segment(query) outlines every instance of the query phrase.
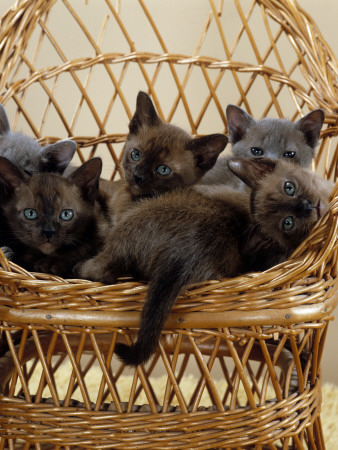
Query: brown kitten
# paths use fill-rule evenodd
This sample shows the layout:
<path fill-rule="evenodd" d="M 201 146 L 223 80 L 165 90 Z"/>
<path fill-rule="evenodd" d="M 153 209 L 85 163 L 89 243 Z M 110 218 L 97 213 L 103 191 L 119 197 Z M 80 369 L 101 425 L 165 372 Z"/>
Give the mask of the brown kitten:
<path fill-rule="evenodd" d="M 108 236 L 102 252 L 94 258 L 77 268 L 77 273 L 82 277 L 109 283 L 115 283 L 117 277 L 128 274 L 140 279 L 149 281 L 149 289 L 141 320 L 140 329 L 137 342 L 130 348 L 121 344 L 116 347 L 116 352 L 126 364 L 137 365 L 148 360 L 156 348 L 159 336 L 168 315 L 182 287 L 197 281 L 236 275 L 242 271 L 242 264 L 239 251 L 241 239 L 241 229 L 249 224 L 248 199 L 243 205 L 233 196 L 225 201 L 215 200 L 205 197 L 190 189 L 186 188 L 164 194 L 158 197 L 141 200 L 127 211 Z"/>
<path fill-rule="evenodd" d="M 309 232 L 312 226 L 328 208 L 328 189 L 321 190 L 322 186 L 315 181 L 315 175 L 311 174 L 312 182 L 308 183 L 309 173 L 298 168 L 299 174 L 292 164 L 271 160 L 242 158 L 232 162 L 231 167 L 252 189 L 252 202 L 249 193 L 234 191 L 228 188 L 204 196 L 192 188 L 164 194 L 159 197 L 140 201 L 131 208 L 109 234 L 103 250 L 95 257 L 75 268 L 81 277 L 113 284 L 119 276 L 129 274 L 139 279 L 149 281 L 149 289 L 141 317 L 140 329 L 137 340 L 131 347 L 119 343 L 114 350 L 126 364 L 137 365 L 147 361 L 156 348 L 160 333 L 181 289 L 186 285 L 204 280 L 235 276 L 247 270 L 246 260 L 251 234 L 246 231 L 254 224 L 256 234 L 262 234 L 264 239 L 268 228 L 271 238 L 277 247 L 282 249 L 282 255 L 285 259 L 297 244 L 301 242 Z M 250 209 L 251 202 L 253 207 L 252 220 Z"/>
<path fill-rule="evenodd" d="M 139 91 L 137 98 L 136 111 L 129 124 L 129 131 L 123 155 L 122 164 L 125 181 L 119 180 L 115 185 L 116 194 L 114 202 L 117 220 L 134 200 L 144 197 L 151 197 L 175 189 L 195 184 L 215 163 L 219 154 L 225 147 L 228 139 L 222 134 L 215 134 L 193 139 L 189 134 L 179 127 L 163 122 L 158 115 L 150 98 L 145 92 Z"/>
<path fill-rule="evenodd" d="M 34 139 L 22 133 L 12 131 L 6 112 L 3 106 L 0 103 L 0 155 L 8 159 L 27 173 L 31 174 L 35 172 L 56 172 L 62 174 L 69 164 L 76 150 L 76 143 L 71 140 L 62 140 L 50 145 L 43 147 Z M 5 225 L 5 220 L 0 209 L 0 244 L 7 257 L 12 257 L 12 251 L 8 247 L 8 238 L 9 232 Z"/>
<path fill-rule="evenodd" d="M 244 181 L 251 189 L 251 225 L 246 231 L 246 238 L 243 242 L 242 252 L 245 271 L 254 271 L 264 270 L 276 264 L 286 260 L 310 232 L 314 224 L 328 209 L 328 200 L 334 184 L 319 177 L 310 170 L 300 168 L 286 160 L 258 159 L 249 161 L 243 164 L 244 158 L 230 160 L 228 164 L 231 171 Z M 262 169 L 267 176 L 259 176 Z M 253 161 L 260 161 L 259 166 Z"/>
<path fill-rule="evenodd" d="M 99 194 L 98 186 L 102 165 L 101 158 L 94 158 L 88 161 L 67 177 L 54 173 L 36 173 L 30 176 L 5 158 L 0 157 L 0 191 L 2 210 L 10 231 L 10 235 L 8 244 L 14 252 L 16 262 L 29 270 L 51 273 L 61 276 L 71 276 L 73 265 L 82 260 L 91 257 L 96 253 L 102 244 L 102 238 L 105 234 L 105 229 L 109 224 L 109 216 L 107 198 L 104 194 Z"/>
<path fill-rule="evenodd" d="M 258 120 L 253 119 L 249 114 L 239 107 L 234 105 L 227 105 L 226 112 L 229 134 L 229 139 L 232 145 L 231 150 L 231 155 L 219 158 L 213 168 L 204 175 L 200 182 L 202 184 L 226 184 L 238 188 L 245 188 L 244 184 L 230 171 L 227 164 L 230 159 L 236 157 L 243 157 L 252 158 L 261 157 L 275 159 L 285 159 L 302 167 L 308 168 L 314 156 L 324 118 L 324 112 L 320 109 L 312 111 L 296 122 L 285 119 L 265 118 Z"/>

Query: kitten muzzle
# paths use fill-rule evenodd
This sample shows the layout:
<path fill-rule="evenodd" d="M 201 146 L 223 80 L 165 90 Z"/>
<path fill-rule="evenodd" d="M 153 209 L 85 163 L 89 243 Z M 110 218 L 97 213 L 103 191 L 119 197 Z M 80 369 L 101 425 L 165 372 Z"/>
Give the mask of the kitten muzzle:
<path fill-rule="evenodd" d="M 142 165 L 137 166 L 134 171 L 133 174 L 133 180 L 136 185 L 143 185 L 150 182 L 152 178 L 152 176 L 149 172 L 149 168 L 144 165 L 140 164 Z"/>
<path fill-rule="evenodd" d="M 306 216 L 310 214 L 313 210 L 314 209 L 318 207 L 313 206 L 313 205 L 309 200 L 305 199 L 303 199 L 297 203 L 296 209 L 298 214 L 304 215 Z"/>
<path fill-rule="evenodd" d="M 55 234 L 55 231 L 53 230 L 43 230 L 42 232 L 43 234 L 48 240 L 49 241 L 51 237 Z"/>
<path fill-rule="evenodd" d="M 142 184 L 144 180 L 142 179 L 144 178 L 136 174 L 134 174 L 134 180 L 137 185 Z"/>
<path fill-rule="evenodd" d="M 56 249 L 55 245 L 51 242 L 49 241 L 43 242 L 45 243 L 40 244 L 39 249 L 43 254 L 48 255 L 54 252 Z"/>
<path fill-rule="evenodd" d="M 42 230 L 42 235 L 45 240 L 40 245 L 40 251 L 45 254 L 49 254 L 54 252 L 55 250 L 55 244 L 52 240 L 52 238 L 55 234 L 55 231 L 53 230 Z"/>

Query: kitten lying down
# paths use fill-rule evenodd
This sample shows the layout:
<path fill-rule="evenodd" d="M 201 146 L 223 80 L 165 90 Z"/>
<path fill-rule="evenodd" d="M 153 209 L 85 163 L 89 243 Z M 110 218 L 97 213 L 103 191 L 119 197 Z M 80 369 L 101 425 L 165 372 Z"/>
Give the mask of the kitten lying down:
<path fill-rule="evenodd" d="M 126 364 L 135 365 L 146 362 L 155 351 L 161 331 L 181 289 L 186 285 L 205 280 L 233 277 L 247 271 L 265 269 L 288 258 L 292 252 L 310 232 L 313 226 L 328 210 L 328 199 L 333 185 L 317 177 L 314 173 L 283 160 L 238 158 L 229 162 L 229 169 L 251 188 L 251 192 L 235 191 L 228 188 L 201 192 L 201 188 L 189 188 L 164 194 L 158 197 L 139 201 L 128 211 L 108 234 L 103 249 L 95 257 L 77 265 L 75 271 L 80 277 L 109 284 L 116 282 L 117 278 L 127 274 L 149 282 L 148 292 L 142 313 L 138 339 L 130 347 L 119 343 L 114 350 Z"/>

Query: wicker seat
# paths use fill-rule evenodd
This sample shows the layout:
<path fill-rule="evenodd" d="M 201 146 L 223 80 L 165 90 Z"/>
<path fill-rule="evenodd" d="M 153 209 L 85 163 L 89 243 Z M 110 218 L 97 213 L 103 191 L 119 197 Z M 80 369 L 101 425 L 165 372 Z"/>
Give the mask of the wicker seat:
<path fill-rule="evenodd" d="M 189 287 L 179 298 L 165 328 L 157 354 L 149 364 L 130 370 L 113 357 L 116 341 L 129 342 L 135 336 L 147 286 L 126 278 L 112 287 L 82 280 L 66 280 L 46 274 L 29 273 L 0 255 L 0 318 L 1 340 L 0 377 L 0 448 L 81 448 L 136 449 L 325 448 L 320 419 L 321 391 L 321 362 L 328 325 L 337 302 L 337 259 L 338 197 L 333 193 L 330 211 L 288 261 L 265 272 L 249 274 L 234 279 L 212 280 Z M 139 89 L 150 92 L 160 116 L 198 135 L 228 131 L 224 110 L 228 103 L 238 104 L 255 117 L 287 117 L 295 121 L 314 108 L 324 108 L 326 119 L 313 169 L 326 178 L 337 179 L 338 143 L 337 61 L 312 19 L 293 0 L 221 1 L 196 1 L 193 12 L 186 2 L 148 1 L 120 1 L 20 0 L 2 19 L 0 30 L 0 101 L 4 104 L 13 128 L 35 136 L 43 143 L 71 137 L 78 143 L 77 163 L 96 155 L 104 158 L 104 176 L 113 179 L 119 177 L 121 152 Z M 183 379 L 190 380 L 191 392 L 182 389 Z M 187 23 L 192 24 L 189 40 L 184 34 Z M 127 381 L 128 395 L 121 393 Z"/>

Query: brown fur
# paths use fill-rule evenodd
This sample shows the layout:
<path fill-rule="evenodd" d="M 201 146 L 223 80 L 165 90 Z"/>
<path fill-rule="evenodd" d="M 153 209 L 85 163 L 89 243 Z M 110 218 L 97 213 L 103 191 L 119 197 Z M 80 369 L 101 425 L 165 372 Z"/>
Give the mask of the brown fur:
<path fill-rule="evenodd" d="M 124 174 L 124 181 L 120 180 L 114 184 L 116 195 L 114 199 L 115 217 L 117 221 L 134 200 L 144 197 L 150 197 L 179 188 L 195 184 L 215 163 L 219 154 L 225 147 L 228 139 L 222 134 L 215 134 L 193 139 L 189 134 L 179 127 L 166 123 L 160 119 L 149 96 L 141 90 L 137 97 L 136 111 L 129 125 L 129 132 L 123 156 L 122 163 Z M 164 175 L 159 172 L 159 168 L 165 167 L 168 173 Z M 132 159 L 135 151 L 139 152 L 139 160 Z"/>
<path fill-rule="evenodd" d="M 246 227 L 249 219 L 248 202 L 214 200 L 205 197 L 190 189 L 186 188 L 177 192 L 170 192 L 155 198 L 144 199 L 130 208 L 115 226 L 107 239 L 104 249 L 99 255 L 78 267 L 78 274 L 83 277 L 108 283 L 114 283 L 118 277 L 127 274 L 150 282 L 146 303 L 142 313 L 141 325 L 137 343 L 131 347 L 116 347 L 116 352 L 128 364 L 137 365 L 147 360 L 156 348 L 159 335 L 167 317 L 182 287 L 196 281 L 238 275 L 242 270 L 242 262 L 239 253 L 242 227 Z"/>
<path fill-rule="evenodd" d="M 200 187 L 171 192 L 156 198 L 141 200 L 128 211 L 108 236 L 103 251 L 94 258 L 76 267 L 81 277 L 113 284 L 118 277 L 127 274 L 149 282 L 149 288 L 141 319 L 140 329 L 137 341 L 130 347 L 120 344 L 116 348 L 116 353 L 127 364 L 137 365 L 148 360 L 155 349 L 162 327 L 182 287 L 188 284 L 208 279 L 235 276 L 248 270 L 255 270 L 261 261 L 254 256 L 255 252 L 265 258 L 264 264 L 270 266 L 278 256 L 278 262 L 289 256 L 291 252 L 306 236 L 315 222 L 328 208 L 327 198 L 331 187 L 319 182 L 315 175 L 282 161 L 243 158 L 231 161 L 230 169 L 251 187 L 252 193 L 233 191 L 229 188 L 212 188 L 203 194 L 199 193 Z M 281 226 L 281 220 L 293 214 L 296 228 L 285 232 Z M 291 196 L 282 191 L 286 181 L 295 183 L 295 193 Z M 296 215 L 300 215 L 300 226 Z"/>
<path fill-rule="evenodd" d="M 3 211 L 10 230 L 10 234 L 7 245 L 14 251 L 15 261 L 29 270 L 52 273 L 61 276 L 71 276 L 74 264 L 95 254 L 103 243 L 102 239 L 110 222 L 110 214 L 107 194 L 99 192 L 98 187 L 102 164 L 100 158 L 93 158 L 80 167 L 69 176 L 65 178 L 58 174 L 52 173 L 36 173 L 30 176 L 25 173 L 5 158 L 0 158 L 0 186 Z M 67 217 L 73 213 L 71 220 L 64 220 L 60 217 Z M 25 214 L 31 214 L 33 218 L 29 219 Z"/>
<path fill-rule="evenodd" d="M 256 270 L 264 270 L 280 262 L 285 261 L 310 232 L 315 222 L 327 212 L 329 196 L 333 188 L 333 183 L 319 177 L 309 170 L 300 168 L 288 161 L 284 160 L 258 159 L 259 164 L 255 164 L 254 158 L 243 164 L 243 159 L 232 159 L 229 163 L 229 169 L 238 176 L 252 189 L 251 196 L 251 226 L 247 229 L 242 251 L 245 271 Z M 286 183 L 291 184 L 294 188 L 292 195 L 288 195 Z M 292 228 L 288 230 L 284 229 L 285 221 L 290 223 L 290 217 L 292 221 Z"/>

